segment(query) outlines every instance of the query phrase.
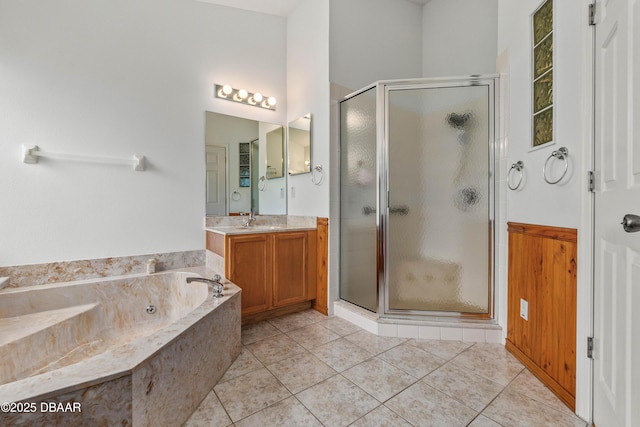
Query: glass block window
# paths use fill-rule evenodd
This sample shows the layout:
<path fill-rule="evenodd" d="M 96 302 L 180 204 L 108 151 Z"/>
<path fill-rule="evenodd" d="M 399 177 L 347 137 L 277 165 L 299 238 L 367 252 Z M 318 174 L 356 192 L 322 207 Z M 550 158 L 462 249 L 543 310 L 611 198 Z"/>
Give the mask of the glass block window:
<path fill-rule="evenodd" d="M 534 12 L 532 21 L 533 25 L 533 59 L 532 63 L 533 89 L 532 103 L 533 119 L 533 146 L 536 147 L 553 141 L 553 5 L 552 0 L 547 0 Z"/>

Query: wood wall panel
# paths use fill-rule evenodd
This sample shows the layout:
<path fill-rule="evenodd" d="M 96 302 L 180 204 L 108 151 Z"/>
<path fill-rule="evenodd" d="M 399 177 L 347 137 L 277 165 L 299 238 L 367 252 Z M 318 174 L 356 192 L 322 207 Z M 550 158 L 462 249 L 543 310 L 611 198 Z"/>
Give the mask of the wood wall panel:
<path fill-rule="evenodd" d="M 577 230 L 573 229 L 516 223 L 509 223 L 509 250 L 507 347 L 571 408 L 575 408 L 576 327 L 577 247 Z M 528 321 L 520 317 L 520 299 L 528 301 Z"/>
<path fill-rule="evenodd" d="M 313 306 L 314 309 L 328 316 L 328 230 L 328 218 L 317 218 L 317 260 L 316 269 L 317 273 L 316 286 L 316 291 L 315 300 Z"/>

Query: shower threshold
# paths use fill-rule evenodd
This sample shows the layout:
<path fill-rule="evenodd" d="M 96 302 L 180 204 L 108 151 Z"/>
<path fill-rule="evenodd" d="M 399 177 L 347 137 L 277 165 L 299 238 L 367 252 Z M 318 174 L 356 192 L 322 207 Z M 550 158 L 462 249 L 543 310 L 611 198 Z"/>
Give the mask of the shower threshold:
<path fill-rule="evenodd" d="M 436 317 L 420 319 L 413 319 L 384 317 L 343 300 L 334 301 L 334 315 L 352 323 L 371 333 L 381 336 L 433 340 L 452 340 L 456 341 L 504 344 L 504 332 L 501 326 L 492 321 L 484 321 L 465 319 Z"/>

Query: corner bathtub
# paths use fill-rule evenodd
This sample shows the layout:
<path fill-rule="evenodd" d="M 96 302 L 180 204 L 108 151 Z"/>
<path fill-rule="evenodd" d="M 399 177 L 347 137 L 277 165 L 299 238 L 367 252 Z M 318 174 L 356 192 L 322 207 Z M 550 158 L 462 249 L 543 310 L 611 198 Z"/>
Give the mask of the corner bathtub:
<path fill-rule="evenodd" d="M 164 272 L 150 275 L 132 275 L 0 290 L 0 403 L 5 403 L 0 414 L 0 425 L 136 425 L 181 425 L 209 392 L 240 352 L 240 288 L 226 281 L 223 298 L 212 298 L 207 284 L 199 282 L 186 283 L 186 278 L 197 274 L 190 272 Z"/>

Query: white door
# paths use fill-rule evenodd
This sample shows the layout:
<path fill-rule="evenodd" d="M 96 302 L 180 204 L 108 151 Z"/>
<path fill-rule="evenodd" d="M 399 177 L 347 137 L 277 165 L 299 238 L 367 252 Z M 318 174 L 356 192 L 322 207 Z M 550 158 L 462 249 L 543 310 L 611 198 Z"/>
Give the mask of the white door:
<path fill-rule="evenodd" d="M 596 64 L 595 77 L 595 163 L 596 175 L 594 251 L 594 387 L 593 421 L 597 427 L 618 426 L 637 426 L 640 421 L 640 233 L 625 232 L 621 223 L 625 214 L 640 214 L 640 105 L 640 82 L 634 81 L 640 70 L 640 0 L 598 0 L 595 57 Z"/>
<path fill-rule="evenodd" d="M 227 215 L 226 194 L 226 148 L 219 146 L 212 146 L 206 145 L 206 215 L 218 215 L 223 216 Z"/>

